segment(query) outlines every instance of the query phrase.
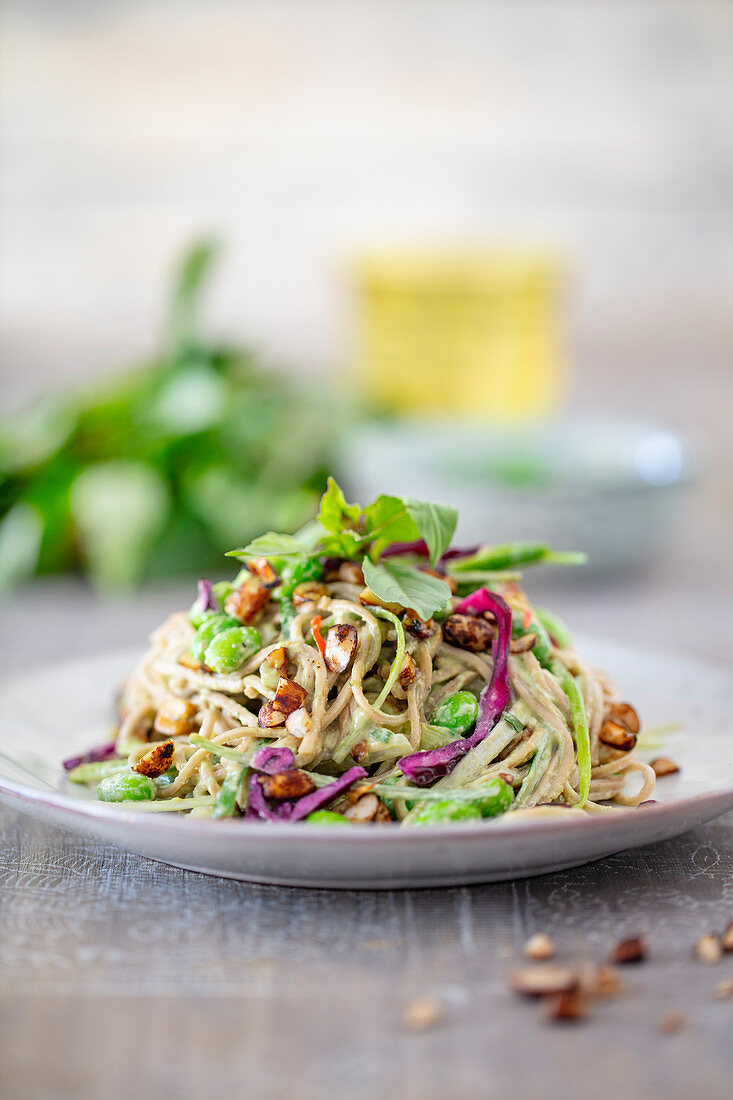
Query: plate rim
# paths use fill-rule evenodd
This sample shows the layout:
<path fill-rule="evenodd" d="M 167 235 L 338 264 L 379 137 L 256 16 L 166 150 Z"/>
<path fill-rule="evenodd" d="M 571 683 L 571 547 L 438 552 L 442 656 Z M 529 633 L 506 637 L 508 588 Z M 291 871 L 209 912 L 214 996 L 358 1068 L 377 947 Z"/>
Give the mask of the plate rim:
<path fill-rule="evenodd" d="M 79 798 L 53 788 L 46 791 L 5 776 L 0 771 L 0 800 L 23 804 L 30 813 L 32 805 L 46 806 L 70 815 L 70 826 L 75 818 L 132 827 L 132 832 L 145 831 L 146 817 L 156 818 L 156 832 L 184 839 L 189 836 L 202 837 L 207 829 L 224 839 L 258 840 L 267 844 L 287 842 L 310 848 L 310 838 L 330 841 L 343 847 L 375 846 L 391 837 L 410 848 L 434 844 L 436 840 L 475 842 L 486 841 L 498 831 L 507 842 L 539 830 L 559 837 L 580 832 L 591 835 L 622 829 L 634 820 L 662 819 L 697 812 L 703 807 L 714 810 L 709 820 L 733 808 L 733 784 L 664 802 L 651 801 L 635 806 L 613 806 L 607 812 L 582 817 L 574 815 L 522 820 L 510 814 L 493 819 L 449 825 L 431 825 L 402 830 L 340 829 L 315 824 L 304 830 L 301 823 L 212 820 L 205 818 L 190 819 L 174 813 L 161 815 L 143 810 L 126 810 L 117 805 Z M 140 647 L 125 646 L 96 653 L 78 655 L 60 663 L 68 668 L 116 660 L 140 659 Z M 733 695 L 733 674 L 724 666 L 665 647 L 654 651 L 658 656 L 682 659 L 687 665 L 721 677 L 729 684 Z M 605 644 L 644 653 L 648 646 L 590 634 L 578 636 L 582 644 Z M 0 677 L 0 688 L 34 676 L 27 670 L 16 670 Z"/>

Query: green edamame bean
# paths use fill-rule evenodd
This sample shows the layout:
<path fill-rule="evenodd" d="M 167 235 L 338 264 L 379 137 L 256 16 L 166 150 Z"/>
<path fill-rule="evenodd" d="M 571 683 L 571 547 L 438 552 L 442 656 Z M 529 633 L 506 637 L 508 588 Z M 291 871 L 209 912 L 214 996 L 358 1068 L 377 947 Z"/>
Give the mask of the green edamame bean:
<path fill-rule="evenodd" d="M 459 735 L 464 734 L 474 726 L 478 715 L 478 701 L 475 695 L 468 691 L 459 691 L 442 702 L 436 709 L 431 718 L 432 724 L 444 727 Z"/>
<path fill-rule="evenodd" d="M 481 798 L 474 803 L 478 808 L 482 817 L 493 817 L 504 813 L 510 808 L 514 797 L 513 788 L 498 776 L 488 780 L 483 785 L 484 791 Z"/>
<path fill-rule="evenodd" d="M 191 654 L 196 661 L 203 661 L 206 649 L 215 636 L 217 634 L 232 627 L 238 627 L 242 625 L 233 617 L 219 613 L 215 613 L 208 616 L 197 630 L 190 647 Z"/>
<path fill-rule="evenodd" d="M 216 609 L 210 609 L 202 610 L 197 607 L 198 601 L 194 601 L 189 612 L 189 618 L 193 626 L 197 629 L 213 616 L 223 613 L 226 600 L 231 593 L 234 587 L 232 583 L 227 581 L 221 581 L 213 584 L 212 589 L 212 595 L 216 604 Z"/>
<path fill-rule="evenodd" d="M 427 803 L 417 810 L 411 820 L 411 824 L 420 825 L 447 824 L 466 821 L 480 820 L 482 815 L 477 802 L 472 802 L 453 800 L 446 800 L 438 802 Z"/>
<path fill-rule="evenodd" d="M 312 813 L 305 818 L 305 822 L 316 825 L 349 825 L 350 823 L 345 817 L 333 811 L 324 810 L 320 810 Z"/>
<path fill-rule="evenodd" d="M 153 800 L 156 795 L 156 785 L 150 777 L 133 773 L 104 777 L 97 786 L 97 796 L 99 800 L 106 802 L 145 801 Z"/>
<path fill-rule="evenodd" d="M 280 598 L 290 599 L 296 586 L 306 581 L 319 580 L 323 574 L 323 566 L 318 558 L 309 558 L 284 566 L 282 573 L 282 580 L 280 591 Z"/>
<path fill-rule="evenodd" d="M 241 666 L 247 655 L 262 647 L 260 632 L 251 627 L 235 626 L 223 630 L 215 634 L 205 651 L 203 660 L 206 666 L 216 672 L 222 674 L 234 672 Z"/>

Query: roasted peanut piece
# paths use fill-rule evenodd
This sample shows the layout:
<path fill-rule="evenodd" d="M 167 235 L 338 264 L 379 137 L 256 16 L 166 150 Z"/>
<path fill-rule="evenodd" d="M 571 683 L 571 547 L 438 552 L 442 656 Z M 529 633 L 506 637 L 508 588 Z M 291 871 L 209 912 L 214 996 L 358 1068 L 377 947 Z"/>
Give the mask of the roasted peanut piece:
<path fill-rule="evenodd" d="M 270 589 L 275 587 L 280 583 L 280 579 L 270 562 L 265 558 L 261 557 L 248 563 L 248 569 L 266 588 Z"/>
<path fill-rule="evenodd" d="M 286 716 L 301 708 L 307 696 L 307 691 L 300 685 L 285 676 L 281 676 L 278 681 L 272 705 Z"/>
<path fill-rule="evenodd" d="M 480 617 L 462 614 L 455 614 L 448 617 L 443 624 L 444 638 L 446 642 L 456 647 L 466 649 L 472 652 L 482 652 L 491 649 L 494 632 L 488 622 Z"/>
<path fill-rule="evenodd" d="M 297 607 L 302 607 L 306 604 L 316 602 L 323 596 L 327 595 L 327 587 L 318 581 L 303 581 L 294 588 L 292 595 L 292 602 Z"/>
<path fill-rule="evenodd" d="M 443 1004 L 435 998 L 417 998 L 409 1002 L 404 1011 L 402 1019 L 403 1026 L 409 1031 L 415 1033 L 423 1032 L 435 1026 L 444 1018 L 445 1012 Z"/>
<path fill-rule="evenodd" d="M 657 757 L 649 763 L 658 778 L 678 773 L 680 769 L 676 763 L 670 759 L 665 757 Z"/>
<path fill-rule="evenodd" d="M 344 812 L 344 816 L 354 824 L 364 824 L 373 821 L 377 814 L 381 803 L 377 796 L 372 793 L 367 793 L 360 798 Z"/>
<path fill-rule="evenodd" d="M 533 633 L 528 633 L 510 641 L 510 652 L 513 654 L 519 654 L 527 652 L 533 649 L 537 641 L 537 634 Z"/>
<path fill-rule="evenodd" d="M 187 668 L 194 671 L 202 670 L 204 666 L 189 653 L 183 653 L 178 659 L 178 663 Z"/>
<path fill-rule="evenodd" d="M 359 585 L 364 585 L 364 576 L 362 568 L 358 563 L 346 560 L 338 567 L 338 578 L 341 582 Z"/>
<path fill-rule="evenodd" d="M 539 997 L 575 991 L 578 987 L 579 982 L 577 974 L 571 969 L 555 965 L 535 966 L 522 968 L 514 972 L 511 977 L 511 986 L 513 991 L 523 996 L 534 997 Z"/>
<path fill-rule="evenodd" d="M 435 627 L 432 619 L 426 621 L 422 619 L 412 610 L 406 610 L 402 620 L 404 628 L 411 635 L 419 640 L 425 640 L 433 634 Z"/>
<path fill-rule="evenodd" d="M 258 725 L 263 728 L 271 728 L 280 726 L 284 724 L 287 716 L 284 712 L 274 706 L 274 702 L 266 702 L 260 709 L 258 713 Z"/>
<path fill-rule="evenodd" d="M 306 708 L 299 708 L 287 716 L 285 725 L 288 733 L 300 740 L 307 736 L 312 731 L 312 719 L 310 714 Z"/>
<path fill-rule="evenodd" d="M 287 665 L 288 652 L 286 647 L 281 646 L 269 652 L 263 663 L 284 675 Z"/>
<path fill-rule="evenodd" d="M 245 581 L 228 596 L 225 605 L 226 612 L 244 624 L 250 624 L 256 621 L 261 615 L 270 598 L 270 589 L 253 577 Z"/>
<path fill-rule="evenodd" d="M 328 670 L 334 673 L 340 673 L 344 671 L 351 661 L 356 651 L 358 640 L 358 634 L 355 626 L 347 624 L 336 624 L 328 629 L 325 641 L 325 663 Z"/>
<path fill-rule="evenodd" d="M 273 775 L 263 775 L 260 779 L 260 784 L 266 797 L 274 800 L 297 799 L 312 792 L 315 788 L 315 783 L 305 772 L 297 768 L 293 768 Z"/>
<path fill-rule="evenodd" d="M 536 961 L 546 961 L 553 957 L 555 953 L 555 946 L 552 940 L 548 934 L 544 932 L 537 932 L 528 940 L 524 947 L 524 954 L 526 957 Z"/>
<path fill-rule="evenodd" d="M 721 959 L 723 950 L 720 937 L 715 934 L 711 933 L 701 937 L 697 942 L 695 946 L 695 953 L 698 959 L 707 964 L 717 964 Z"/>
<path fill-rule="evenodd" d="M 165 698 L 155 717 L 153 727 L 156 732 L 169 736 L 180 736 L 189 734 L 194 730 L 196 709 L 192 702 L 171 695 Z"/>
<path fill-rule="evenodd" d="M 552 1022 L 578 1022 L 586 1016 L 585 1004 L 578 990 L 572 990 L 556 993 L 548 997 L 546 1003 L 545 1018 Z"/>
<path fill-rule="evenodd" d="M 156 745 L 132 766 L 132 770 L 140 774 L 153 778 L 160 776 L 170 768 L 175 748 L 174 740 L 170 739 Z"/>
<path fill-rule="evenodd" d="M 352 758 L 357 764 L 364 760 L 368 754 L 368 750 L 367 743 L 362 740 L 353 745 L 350 750 L 350 754 Z"/>
<path fill-rule="evenodd" d="M 643 938 L 638 936 L 628 938 L 621 941 L 616 945 L 612 953 L 611 962 L 617 964 L 621 964 L 638 963 L 644 961 L 646 954 L 646 945 Z"/>
<path fill-rule="evenodd" d="M 631 733 L 638 734 L 640 729 L 640 721 L 635 708 L 628 703 L 624 702 L 614 702 L 610 707 L 610 717 L 614 722 L 618 723 Z"/>
<path fill-rule="evenodd" d="M 605 721 L 601 729 L 599 737 L 604 744 L 623 752 L 627 752 L 633 749 L 636 743 L 636 735 L 631 733 L 622 725 L 610 719 Z"/>
<path fill-rule="evenodd" d="M 401 687 L 405 688 L 415 681 L 419 673 L 418 666 L 412 657 L 406 653 L 402 667 L 398 677 L 398 681 Z"/>

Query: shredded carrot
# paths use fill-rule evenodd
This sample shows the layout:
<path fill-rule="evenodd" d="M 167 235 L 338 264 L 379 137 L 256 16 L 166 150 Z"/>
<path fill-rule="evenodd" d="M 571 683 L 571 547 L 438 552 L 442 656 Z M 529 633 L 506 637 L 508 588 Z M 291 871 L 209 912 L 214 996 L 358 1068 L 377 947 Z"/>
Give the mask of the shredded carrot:
<path fill-rule="evenodd" d="M 322 621 L 322 616 L 318 615 L 311 621 L 311 629 L 312 635 L 321 654 L 325 661 L 325 642 L 320 632 L 320 628 Z"/>
<path fill-rule="evenodd" d="M 523 614 L 523 626 L 525 630 L 528 630 L 531 624 L 532 620 L 532 612 L 530 608 L 526 607 Z"/>

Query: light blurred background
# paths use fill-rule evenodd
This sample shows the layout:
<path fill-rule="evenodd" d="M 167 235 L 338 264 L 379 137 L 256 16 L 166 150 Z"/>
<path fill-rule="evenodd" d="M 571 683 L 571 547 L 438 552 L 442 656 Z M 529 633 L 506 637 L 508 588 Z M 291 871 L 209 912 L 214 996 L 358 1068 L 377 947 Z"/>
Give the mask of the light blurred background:
<path fill-rule="evenodd" d="M 22 510 L 4 550 L 8 575 L 23 584 L 4 596 L 7 649 L 29 655 L 28 614 L 63 623 L 70 603 L 89 608 L 88 622 L 69 650 L 141 637 L 188 582 L 246 523 L 298 524 L 330 468 L 355 490 L 416 488 L 453 501 L 493 540 L 514 533 L 591 551 L 594 570 L 537 581 L 581 628 L 690 648 L 710 657 L 733 652 L 724 621 L 733 601 L 733 431 L 733 4 L 714 0 L 544 0 L 250 0 L 55 0 L 5 0 L 0 13 L 0 323 L 2 512 L 38 494 L 62 511 L 41 567 L 94 571 L 98 582 L 144 581 L 143 595 L 100 606 L 79 577 L 27 582 Z M 138 569 L 94 562 L 95 526 L 130 533 L 120 480 L 87 480 L 73 492 L 73 521 L 64 495 L 88 466 L 131 455 L 161 476 L 167 495 L 161 529 L 146 531 Z M 170 320 L 172 274 L 190 246 L 211 236 L 222 243 L 205 283 L 198 327 Z M 109 395 L 120 370 L 157 362 L 153 396 L 147 388 Z M 40 398 L 46 403 L 29 421 L 17 412 Z"/>

